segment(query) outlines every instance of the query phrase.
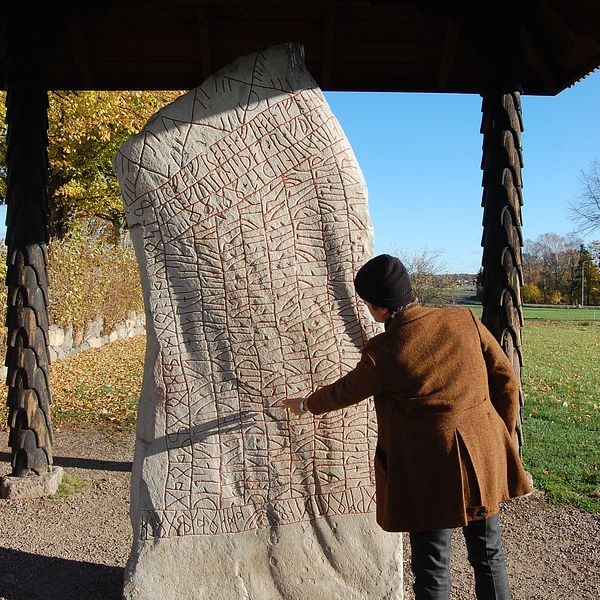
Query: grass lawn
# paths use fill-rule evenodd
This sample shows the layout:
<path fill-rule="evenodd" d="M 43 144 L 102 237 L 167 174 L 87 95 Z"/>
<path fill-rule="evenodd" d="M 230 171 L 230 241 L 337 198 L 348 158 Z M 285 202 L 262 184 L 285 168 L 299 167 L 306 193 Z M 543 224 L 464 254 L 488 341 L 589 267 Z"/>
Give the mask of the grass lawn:
<path fill-rule="evenodd" d="M 524 367 L 523 374 L 524 408 L 523 412 L 525 440 L 523 454 L 526 467 L 533 475 L 536 486 L 546 492 L 549 498 L 558 502 L 567 503 L 592 512 L 600 512 L 600 323 L 581 324 L 571 323 L 529 323 L 524 327 Z"/>
<path fill-rule="evenodd" d="M 527 321 L 524 331 L 524 359 L 523 386 L 525 401 L 523 413 L 525 440 L 523 453 L 526 466 L 533 476 L 537 487 L 545 491 L 551 500 L 573 505 L 591 512 L 600 512 L 600 323 L 582 323 L 552 320 L 551 322 Z M 119 341 L 95 350 L 90 350 L 55 363 L 50 368 L 53 402 L 51 410 L 55 429 L 91 426 L 109 426 L 129 430 L 134 428 L 143 372 L 145 337 Z M 6 429 L 6 408 L 0 405 L 0 429 Z M 567 309 L 548 309 L 560 313 L 571 312 Z"/>
<path fill-rule="evenodd" d="M 559 321 L 600 322 L 600 307 L 573 308 L 569 307 L 546 307 L 526 306 L 523 308 L 524 318 L 528 320 Z M 482 311 L 481 305 L 467 305 L 478 317 L 481 317 Z"/>
<path fill-rule="evenodd" d="M 577 321 L 584 321 L 588 322 L 595 321 L 600 322 L 600 307 L 594 308 L 545 307 L 524 306 L 524 318 L 527 320 L 538 320 Z"/>

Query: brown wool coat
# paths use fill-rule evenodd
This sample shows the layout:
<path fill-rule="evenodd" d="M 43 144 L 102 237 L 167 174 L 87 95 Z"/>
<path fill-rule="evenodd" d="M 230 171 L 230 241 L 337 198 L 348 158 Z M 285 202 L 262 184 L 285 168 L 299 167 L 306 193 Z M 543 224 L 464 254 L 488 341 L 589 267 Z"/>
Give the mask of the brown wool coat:
<path fill-rule="evenodd" d="M 336 382 L 318 390 L 307 398 L 306 406 L 314 415 L 339 409 L 373 396 L 378 420 L 378 439 L 375 461 L 377 522 L 386 531 L 420 531 L 464 526 L 469 521 L 484 518 L 498 512 L 500 502 L 529 493 L 531 489 L 514 442 L 519 403 L 518 396 L 519 384 L 509 360 L 493 336 L 468 309 L 452 308 L 437 309 L 415 306 L 400 313 L 390 322 L 387 330 L 368 341 L 356 368 Z"/>

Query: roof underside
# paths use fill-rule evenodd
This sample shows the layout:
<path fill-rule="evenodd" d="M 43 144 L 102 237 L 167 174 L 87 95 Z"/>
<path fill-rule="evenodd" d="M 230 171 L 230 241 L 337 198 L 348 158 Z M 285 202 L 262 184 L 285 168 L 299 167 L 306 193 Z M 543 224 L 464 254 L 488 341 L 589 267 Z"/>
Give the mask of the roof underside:
<path fill-rule="evenodd" d="M 34 15 L 30 4 L 26 15 L 0 16 L 0 70 L 2 89 L 6 89 L 9 50 L 8 33 L 24 38 L 35 35 L 36 20 L 42 20 L 48 39 L 44 42 L 48 89 L 98 89 L 125 90 L 190 89 L 200 84 L 207 76 L 244 54 L 289 41 L 304 44 L 307 67 L 324 90 L 450 92 L 481 93 L 486 68 L 489 76 L 490 63 L 482 60 L 481 43 L 486 36 L 495 36 L 499 56 L 519 50 L 518 73 L 524 94 L 554 95 L 600 66 L 600 3 L 596 0 L 536 0 L 484 2 L 464 1 L 379 1 L 349 0 L 336 2 L 301 0 L 256 3 L 231 0 L 142 0 L 119 2 L 72 3 L 61 13 L 53 2 L 50 16 Z"/>

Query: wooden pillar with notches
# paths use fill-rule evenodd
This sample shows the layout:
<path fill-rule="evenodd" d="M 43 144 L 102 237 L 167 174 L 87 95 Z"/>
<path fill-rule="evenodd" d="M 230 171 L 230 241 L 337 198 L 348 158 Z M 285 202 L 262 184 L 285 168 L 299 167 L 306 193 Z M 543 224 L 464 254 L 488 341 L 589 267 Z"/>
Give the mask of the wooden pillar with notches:
<path fill-rule="evenodd" d="M 521 106 L 521 87 L 518 76 L 519 44 L 518 4 L 509 2 L 505 4 L 496 3 L 483 14 L 481 22 L 480 52 L 482 69 L 482 119 L 481 132 L 483 136 L 482 180 L 483 192 L 483 253 L 482 262 L 483 310 L 482 321 L 500 343 L 513 365 L 517 375 L 521 380 L 522 358 L 522 331 L 523 323 L 522 300 L 523 274 L 521 248 L 523 244 L 521 209 L 523 203 L 521 171 L 523 167 L 521 136 L 523 129 Z M 522 448 L 523 438 L 520 414 L 517 428 L 518 446 Z M 523 395 L 520 390 L 521 408 Z"/>
<path fill-rule="evenodd" d="M 7 367 L 9 444 L 12 454 L 12 476 L 20 478 L 45 475 L 52 470 L 52 426 L 50 416 L 50 397 L 48 335 L 48 294 L 47 271 L 48 215 L 47 188 L 48 166 L 47 146 L 48 142 L 48 98 L 44 80 L 45 45 L 44 20 L 13 11 L 9 18 L 9 63 L 7 87 L 7 234 L 7 282 L 8 292 L 6 321 L 7 329 Z"/>

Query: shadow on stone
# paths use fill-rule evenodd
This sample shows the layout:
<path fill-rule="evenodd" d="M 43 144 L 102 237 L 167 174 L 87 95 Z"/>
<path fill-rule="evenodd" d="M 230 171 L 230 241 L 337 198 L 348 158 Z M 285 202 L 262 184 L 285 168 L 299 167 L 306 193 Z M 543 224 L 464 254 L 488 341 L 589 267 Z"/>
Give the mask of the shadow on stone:
<path fill-rule="evenodd" d="M 0 597 L 9 600 L 79 600 L 120 600 L 122 596 L 123 582 L 123 568 L 92 563 L 38 555 L 7 548 L 0 547 Z"/>
<path fill-rule="evenodd" d="M 244 413 L 228 415 L 200 423 L 191 428 L 177 431 L 155 439 L 147 447 L 146 452 L 146 456 L 154 455 L 165 452 L 169 449 L 174 448 L 184 448 L 203 441 L 211 437 L 238 430 L 242 432 L 252 426 L 253 420 L 258 417 L 258 413 L 249 411 Z"/>

